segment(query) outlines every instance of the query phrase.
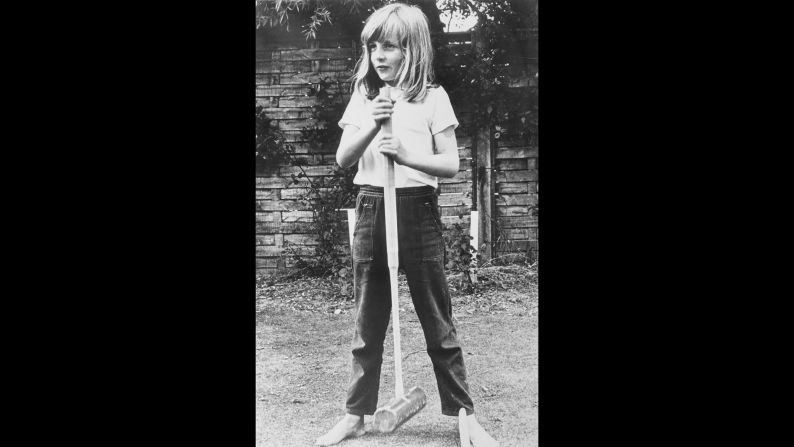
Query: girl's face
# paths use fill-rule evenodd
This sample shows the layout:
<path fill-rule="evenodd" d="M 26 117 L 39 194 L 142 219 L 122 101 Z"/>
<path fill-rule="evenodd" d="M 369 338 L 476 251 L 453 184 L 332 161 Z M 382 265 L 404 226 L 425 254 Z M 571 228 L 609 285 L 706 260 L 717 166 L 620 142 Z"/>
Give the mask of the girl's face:
<path fill-rule="evenodd" d="M 367 46 L 370 54 L 370 62 L 382 81 L 395 88 L 396 79 L 404 57 L 402 51 L 397 43 L 392 37 L 381 42 L 372 42 Z"/>

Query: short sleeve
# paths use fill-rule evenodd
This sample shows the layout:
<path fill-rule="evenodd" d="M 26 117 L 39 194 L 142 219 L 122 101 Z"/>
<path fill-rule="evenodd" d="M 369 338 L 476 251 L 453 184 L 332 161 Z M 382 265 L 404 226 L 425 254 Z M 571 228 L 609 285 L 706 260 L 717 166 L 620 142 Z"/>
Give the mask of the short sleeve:
<path fill-rule="evenodd" d="M 454 129 L 458 127 L 459 123 L 455 115 L 447 93 L 442 86 L 434 88 L 434 93 L 435 101 L 434 110 L 431 117 L 431 123 L 430 128 L 433 135 L 439 133 L 451 125 Z"/>
<path fill-rule="evenodd" d="M 342 117 L 338 123 L 339 127 L 344 128 L 345 125 L 350 124 L 357 126 L 359 128 L 363 128 L 363 123 L 366 116 L 366 110 L 365 99 L 358 91 L 354 91 Z"/>

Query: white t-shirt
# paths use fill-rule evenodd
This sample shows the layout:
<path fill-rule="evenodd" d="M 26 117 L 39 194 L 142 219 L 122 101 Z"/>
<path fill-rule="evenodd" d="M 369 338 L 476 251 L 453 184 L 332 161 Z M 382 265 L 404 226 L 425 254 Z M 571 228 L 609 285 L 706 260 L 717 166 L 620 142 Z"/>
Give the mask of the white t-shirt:
<path fill-rule="evenodd" d="M 410 153 L 434 154 L 433 136 L 450 126 L 454 126 L 453 131 L 459 125 L 444 87 L 427 87 L 427 94 L 422 102 L 405 102 L 401 89 L 391 88 L 392 96 L 395 101 L 392 117 L 392 134 L 398 138 L 405 149 Z M 358 171 L 352 182 L 358 185 L 385 186 L 385 156 L 378 151 L 377 144 L 381 129 L 366 149 L 358 161 Z M 359 91 L 355 91 L 339 123 L 340 128 L 349 123 L 363 129 L 368 122 L 372 124 L 372 119 L 366 108 L 367 99 Z M 395 187 L 399 188 L 429 185 L 436 189 L 438 182 L 438 178 L 395 162 Z"/>

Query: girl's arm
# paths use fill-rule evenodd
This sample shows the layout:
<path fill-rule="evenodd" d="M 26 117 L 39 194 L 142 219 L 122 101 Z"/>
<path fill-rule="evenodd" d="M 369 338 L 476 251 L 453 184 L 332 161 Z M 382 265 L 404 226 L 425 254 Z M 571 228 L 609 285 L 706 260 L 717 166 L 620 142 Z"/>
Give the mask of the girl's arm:
<path fill-rule="evenodd" d="M 367 107 L 368 113 L 372 118 L 363 128 L 350 124 L 345 125 L 338 149 L 336 155 L 337 164 L 344 168 L 348 168 L 356 163 L 380 129 L 382 122 L 390 117 L 393 111 L 393 101 L 384 97 L 378 96 Z"/>
<path fill-rule="evenodd" d="M 453 178 L 459 170 L 459 157 L 456 138 L 453 126 L 449 126 L 433 136 L 435 145 L 435 154 L 420 155 L 407 153 L 401 145 L 397 137 L 382 137 L 379 143 L 380 152 L 390 157 L 396 162 L 402 165 L 407 166 L 433 176 L 445 178 Z"/>
<path fill-rule="evenodd" d="M 336 160 L 338 165 L 344 168 L 348 168 L 356 163 L 381 127 L 373 122 L 371 126 L 363 129 L 351 124 L 345 126 L 341 137 L 339 146 L 336 153 Z"/>

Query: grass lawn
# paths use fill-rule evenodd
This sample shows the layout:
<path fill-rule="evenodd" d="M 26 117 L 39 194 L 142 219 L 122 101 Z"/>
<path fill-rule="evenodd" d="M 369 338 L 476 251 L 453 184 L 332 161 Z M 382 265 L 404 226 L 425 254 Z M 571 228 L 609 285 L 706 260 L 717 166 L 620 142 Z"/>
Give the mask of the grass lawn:
<path fill-rule="evenodd" d="M 339 293 L 339 281 L 303 278 L 269 285 L 263 281 L 257 291 L 256 414 L 257 446 L 309 446 L 344 414 L 344 403 L 351 365 L 350 345 L 353 335 L 353 301 Z M 505 266 L 480 269 L 481 286 L 471 293 L 463 293 L 456 278 L 450 278 L 454 320 L 463 349 L 470 390 L 480 422 L 503 446 L 537 446 L 537 320 L 538 298 L 535 270 L 527 267 Z M 364 418 L 369 433 L 359 438 L 341 441 L 341 447 L 395 446 L 453 447 L 459 444 L 457 418 L 442 415 L 432 365 L 426 353 L 422 331 L 411 303 L 404 277 L 400 275 L 401 328 L 404 384 L 406 388 L 421 386 L 427 394 L 427 406 L 390 435 L 370 431 L 371 417 Z M 393 349 L 391 327 L 386 339 L 379 405 L 385 405 L 393 396 Z"/>

